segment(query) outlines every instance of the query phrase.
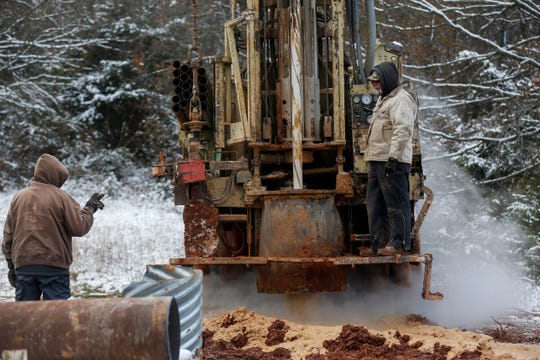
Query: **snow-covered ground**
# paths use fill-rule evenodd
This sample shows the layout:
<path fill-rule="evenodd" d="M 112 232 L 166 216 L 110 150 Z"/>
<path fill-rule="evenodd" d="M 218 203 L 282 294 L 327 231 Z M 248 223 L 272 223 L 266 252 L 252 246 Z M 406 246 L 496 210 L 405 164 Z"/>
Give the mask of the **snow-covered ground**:
<path fill-rule="evenodd" d="M 425 167 L 428 177 L 426 184 L 435 191 L 435 200 L 424 222 L 421 234 L 423 241 L 422 252 L 434 254 L 432 291 L 442 291 L 445 296 L 444 300 L 434 302 L 421 300 L 417 288 L 412 295 L 396 293 L 382 301 L 376 294 L 371 300 L 395 311 L 422 314 L 439 323 L 449 326 L 459 326 L 472 320 L 488 319 L 490 315 L 502 309 L 518 308 L 533 311 L 540 311 L 540 288 L 534 285 L 523 276 L 522 262 L 516 258 L 511 245 L 521 240 L 521 234 L 517 225 L 497 220 L 488 215 L 482 198 L 467 184 L 471 182 L 464 177 L 455 178 L 455 169 L 448 171 L 452 165 L 427 163 Z M 171 257 L 180 257 L 183 253 L 183 238 L 182 207 L 173 206 L 172 194 L 167 193 L 167 186 L 155 187 L 155 180 L 143 171 L 135 187 L 123 187 L 70 179 L 64 188 L 83 204 L 93 191 L 102 191 L 108 194 L 104 201 L 106 209 L 97 212 L 93 228 L 87 236 L 74 239 L 74 262 L 71 268 L 73 296 L 102 296 L 117 295 L 129 284 L 142 278 L 147 264 L 166 264 Z M 7 280 L 7 270 L 2 256 L 0 264 L 0 299 L 13 299 L 14 293 Z M 14 192 L 0 193 L 0 219 L 5 219 L 10 200 Z M 243 298 L 237 306 L 250 305 L 249 299 Z M 465 191 L 453 192 L 464 184 L 469 187 Z M 214 301 L 224 301 L 217 291 Z"/>

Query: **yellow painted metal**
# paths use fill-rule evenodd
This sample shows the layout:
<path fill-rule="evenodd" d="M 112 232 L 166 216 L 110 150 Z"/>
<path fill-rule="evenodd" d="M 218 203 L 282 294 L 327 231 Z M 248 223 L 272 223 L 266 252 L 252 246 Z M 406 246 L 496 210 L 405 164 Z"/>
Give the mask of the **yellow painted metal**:
<path fill-rule="evenodd" d="M 215 148 L 225 148 L 225 125 L 226 91 L 225 87 L 227 83 L 224 82 L 225 74 L 225 65 L 223 61 L 219 61 L 214 64 L 215 92 L 215 98 L 214 102 L 215 110 Z"/>
<path fill-rule="evenodd" d="M 344 18 L 344 5 L 343 0 L 332 0 L 332 51 L 333 49 L 332 58 L 333 56 L 332 70 L 334 85 L 333 84 L 334 132 L 334 141 L 345 141 L 345 107 L 344 84 L 345 73 L 344 62 L 344 49 L 343 45 L 344 39 L 344 35 L 343 30 L 345 25 Z"/>
<path fill-rule="evenodd" d="M 239 115 L 243 134 L 243 138 L 234 138 L 231 136 L 227 143 L 232 144 L 240 141 L 252 139 L 251 128 L 247 114 L 247 108 L 244 93 L 244 89 L 240 69 L 239 57 L 234 36 L 234 27 L 227 22 L 225 32 L 226 42 L 231 60 L 232 77 L 235 85 L 236 102 L 239 109 L 238 117 Z M 230 24 L 234 24 L 237 22 L 233 22 Z"/>
<path fill-rule="evenodd" d="M 247 115 L 250 128 L 248 139 L 251 141 L 258 141 L 262 138 L 261 127 L 261 104 L 260 61 L 259 41 L 258 37 L 259 29 L 259 0 L 248 0 L 246 13 L 247 27 L 247 34 L 246 38 L 248 70 L 248 102 L 247 107 L 248 111 Z"/>

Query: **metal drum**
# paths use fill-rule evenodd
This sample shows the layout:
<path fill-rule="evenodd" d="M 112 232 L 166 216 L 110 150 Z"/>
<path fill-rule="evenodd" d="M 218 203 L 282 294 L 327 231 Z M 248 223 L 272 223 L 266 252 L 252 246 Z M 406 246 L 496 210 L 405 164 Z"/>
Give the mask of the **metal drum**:
<path fill-rule="evenodd" d="M 334 197 L 321 194 L 304 194 L 300 196 L 270 197 L 265 197 L 261 223 L 261 234 L 259 252 L 260 257 L 282 257 L 283 262 L 274 262 L 258 267 L 257 284 L 259 291 L 269 293 L 295 293 L 319 291 L 343 291 L 346 286 L 346 275 L 343 269 L 326 263 L 313 263 L 308 260 L 314 257 L 333 257 L 341 255 L 343 240 L 343 230 L 341 220 L 334 201 Z M 306 258 L 306 262 L 286 262 L 287 258 Z"/>

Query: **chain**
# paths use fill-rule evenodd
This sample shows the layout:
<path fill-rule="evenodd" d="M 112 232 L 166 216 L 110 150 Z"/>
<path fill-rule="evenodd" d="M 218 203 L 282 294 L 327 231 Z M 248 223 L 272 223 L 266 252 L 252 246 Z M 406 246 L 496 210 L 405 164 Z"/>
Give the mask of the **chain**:
<path fill-rule="evenodd" d="M 193 79 L 192 96 L 190 103 L 190 115 L 191 121 L 199 121 L 201 117 L 201 113 L 199 97 L 198 70 L 202 63 L 201 59 L 201 55 L 198 46 L 198 27 L 197 23 L 198 19 L 198 0 L 192 0 L 192 11 L 193 33 L 192 45 L 189 50 L 188 54 L 189 62 L 193 74 L 192 79 Z M 197 61 L 193 63 L 193 53 L 194 51 L 197 57 Z"/>
<path fill-rule="evenodd" d="M 197 25 L 198 17 L 198 1 L 196 0 L 192 0 L 192 12 L 193 34 L 192 45 L 190 51 L 191 52 L 196 51 L 199 56 L 199 64 L 200 62 L 200 57 L 198 45 L 198 23 Z M 191 57 L 190 60 L 191 62 Z"/>

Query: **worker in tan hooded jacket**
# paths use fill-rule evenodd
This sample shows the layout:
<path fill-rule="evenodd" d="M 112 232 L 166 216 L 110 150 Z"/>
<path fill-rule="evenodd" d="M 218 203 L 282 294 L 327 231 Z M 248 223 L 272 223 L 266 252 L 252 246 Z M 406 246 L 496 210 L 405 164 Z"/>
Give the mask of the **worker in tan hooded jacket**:
<path fill-rule="evenodd" d="M 379 98 L 374 108 L 365 148 L 364 157 L 367 163 L 368 177 L 366 202 L 371 240 L 371 246 L 365 253 L 369 255 L 393 255 L 403 249 L 411 250 L 411 213 L 409 197 L 409 176 L 413 153 L 412 148 L 413 129 L 418 110 L 416 100 L 400 85 L 398 69 L 392 62 L 383 62 L 373 68 L 368 79 L 379 93 Z"/>
<path fill-rule="evenodd" d="M 16 301 L 45 299 L 46 300 L 65 299 L 70 298 L 69 267 L 72 262 L 72 236 L 80 237 L 88 233 L 93 224 L 93 213 L 99 209 L 103 209 L 104 205 L 101 201 L 103 194 L 94 193 L 82 209 L 77 201 L 60 188 L 69 177 L 68 169 L 54 156 L 44 153 L 37 161 L 34 172 L 34 177 L 29 186 L 16 194 L 11 202 L 4 226 L 2 249 L 8 263 L 9 271 L 8 275 L 11 285 L 16 288 Z"/>

